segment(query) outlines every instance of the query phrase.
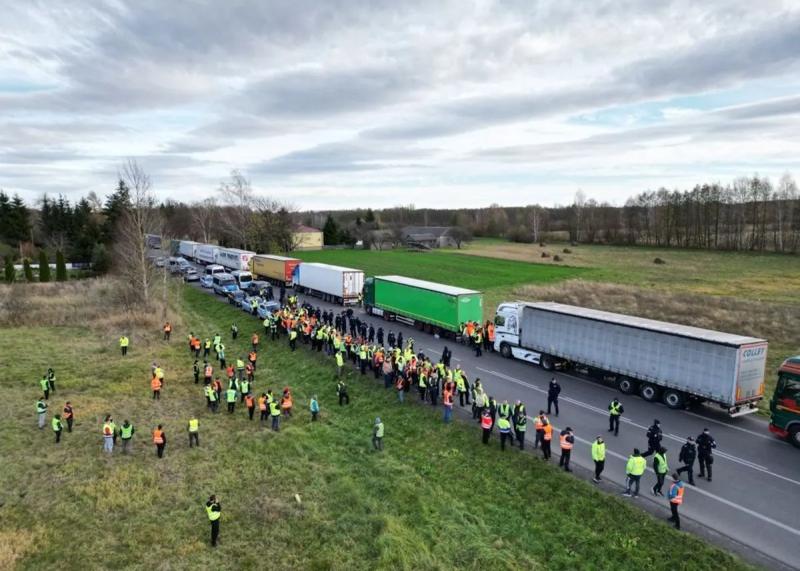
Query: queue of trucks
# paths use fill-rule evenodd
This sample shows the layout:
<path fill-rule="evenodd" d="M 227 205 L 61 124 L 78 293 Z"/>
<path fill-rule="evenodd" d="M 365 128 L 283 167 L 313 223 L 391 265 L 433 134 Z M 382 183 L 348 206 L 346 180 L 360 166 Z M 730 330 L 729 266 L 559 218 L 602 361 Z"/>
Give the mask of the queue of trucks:
<path fill-rule="evenodd" d="M 523 360 L 550 370 L 573 370 L 617 387 L 622 392 L 678 409 L 701 402 L 715 403 L 733 417 L 757 412 L 758 402 L 763 399 L 768 340 L 550 302 L 502 302 L 494 314 L 495 334 L 494 349 L 505 357 Z M 367 277 L 361 270 L 327 264 L 303 262 L 299 259 L 187 241 L 173 241 L 173 252 L 204 265 L 217 264 L 227 272 L 245 272 L 248 279 L 265 280 L 342 306 L 363 302 L 366 313 L 410 325 L 422 331 L 444 336 L 459 336 L 465 322 L 482 322 L 484 313 L 482 292 L 395 275 Z M 800 356 L 788 359 L 779 371 L 779 383 L 770 405 L 772 414 L 771 431 L 800 447 Z"/>

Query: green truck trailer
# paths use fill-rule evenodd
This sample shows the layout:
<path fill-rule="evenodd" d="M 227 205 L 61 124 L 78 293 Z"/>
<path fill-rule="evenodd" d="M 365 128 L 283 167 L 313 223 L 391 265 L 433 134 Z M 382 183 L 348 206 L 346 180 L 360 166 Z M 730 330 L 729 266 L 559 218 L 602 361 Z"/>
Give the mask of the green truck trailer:
<path fill-rule="evenodd" d="M 800 448 L 800 355 L 786 360 L 779 369 L 779 376 L 778 383 L 770 404 L 771 419 L 769 427 L 770 431 L 779 436 L 785 438 L 795 446 Z"/>
<path fill-rule="evenodd" d="M 447 332 L 458 334 L 462 324 L 468 321 L 481 322 L 483 317 L 482 293 L 477 291 L 400 276 L 376 276 L 365 279 L 364 292 L 364 306 L 367 313 L 383 317 L 388 320 L 397 320 L 414 326 L 420 330 L 439 334 Z"/>

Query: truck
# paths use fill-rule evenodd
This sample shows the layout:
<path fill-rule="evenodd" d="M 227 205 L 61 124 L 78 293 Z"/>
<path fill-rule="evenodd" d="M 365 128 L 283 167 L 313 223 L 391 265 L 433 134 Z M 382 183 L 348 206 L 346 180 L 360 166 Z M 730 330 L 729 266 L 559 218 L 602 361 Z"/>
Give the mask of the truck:
<path fill-rule="evenodd" d="M 185 240 L 180 240 L 178 246 L 178 255 L 192 261 L 196 260 L 196 250 L 201 244 L 193 241 Z"/>
<path fill-rule="evenodd" d="M 786 439 L 796 447 L 800 448 L 800 355 L 785 360 L 778 370 L 778 381 L 776 389 L 770 402 L 770 411 L 771 415 L 769 427 L 770 432 Z"/>
<path fill-rule="evenodd" d="M 390 275 L 373 277 L 365 279 L 364 294 L 364 307 L 368 314 L 380 316 L 388 320 L 397 320 L 414 326 L 419 330 L 437 334 L 458 334 L 461 330 L 462 324 L 468 321 L 482 322 L 483 313 L 483 301 L 481 292 L 402 276 Z"/>
<path fill-rule="evenodd" d="M 216 264 L 216 254 L 220 247 L 210 244 L 201 244 L 196 247 L 195 252 L 196 257 L 195 258 L 197 262 L 205 264 Z"/>
<path fill-rule="evenodd" d="M 592 377 L 613 382 L 623 394 L 638 394 L 647 401 L 663 401 L 669 408 L 680 409 L 692 404 L 706 402 L 716 403 L 734 417 L 756 412 L 764 391 L 764 376 L 768 346 L 767 340 L 551 302 L 509 302 L 498 305 L 495 318 L 495 350 L 505 357 L 521 359 L 539 365 L 546 370 L 573 368 Z"/>
<path fill-rule="evenodd" d="M 249 263 L 252 256 L 256 255 L 255 252 L 243 250 L 235 248 L 218 248 L 215 258 L 215 263 L 223 266 L 231 270 L 249 270 Z"/>
<path fill-rule="evenodd" d="M 283 284 L 287 287 L 291 287 L 294 282 L 294 276 L 296 268 L 300 265 L 301 260 L 294 258 L 276 255 L 256 255 L 251 258 L 250 263 L 250 270 L 252 274 L 258 278 L 263 279 L 278 284 Z"/>
<path fill-rule="evenodd" d="M 364 284 L 364 273 L 360 270 L 321 263 L 301 263 L 298 269 L 295 285 L 296 291 L 303 292 L 313 296 L 320 297 L 325 301 L 346 305 L 357 303 Z"/>

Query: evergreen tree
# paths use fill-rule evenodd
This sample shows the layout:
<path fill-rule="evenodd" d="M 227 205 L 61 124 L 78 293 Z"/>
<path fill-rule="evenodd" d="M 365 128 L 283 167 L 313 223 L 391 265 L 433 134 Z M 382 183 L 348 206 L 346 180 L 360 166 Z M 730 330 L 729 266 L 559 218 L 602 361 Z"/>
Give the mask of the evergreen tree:
<path fill-rule="evenodd" d="M 375 222 L 375 216 L 373 210 L 370 208 L 368 208 L 364 218 L 365 223 L 370 223 L 370 224 Z"/>
<path fill-rule="evenodd" d="M 111 257 L 106 246 L 102 243 L 98 243 L 94 245 L 92 253 L 91 261 L 94 272 L 101 274 L 107 273 L 111 268 Z"/>
<path fill-rule="evenodd" d="M 15 281 L 16 273 L 11 256 L 5 256 L 5 262 L 4 266 L 5 280 L 7 283 L 11 283 Z"/>
<path fill-rule="evenodd" d="M 67 272 L 64 256 L 62 252 L 58 249 L 56 256 L 56 280 L 60 282 L 67 281 L 68 277 Z"/>
<path fill-rule="evenodd" d="M 31 227 L 30 222 L 30 215 L 21 197 L 15 195 L 8 207 L 8 213 L 6 219 L 4 237 L 10 242 L 16 245 L 24 241 L 30 240 Z"/>
<path fill-rule="evenodd" d="M 39 281 L 45 283 L 51 281 L 51 275 L 48 258 L 46 253 L 44 249 L 39 250 Z"/>
<path fill-rule="evenodd" d="M 130 196 L 130 192 L 124 180 L 119 179 L 117 188 L 107 199 L 103 209 L 105 220 L 102 227 L 102 238 L 104 243 L 109 244 L 113 242 L 115 234 L 117 222 L 125 211 L 129 210 L 131 206 Z"/>
<path fill-rule="evenodd" d="M 323 235 L 324 244 L 329 245 L 335 245 L 340 243 L 340 233 L 338 225 L 330 214 L 327 217 L 323 230 Z"/>
<path fill-rule="evenodd" d="M 29 258 L 25 258 L 23 261 L 23 270 L 25 278 L 28 283 L 33 282 L 33 273 Z"/>

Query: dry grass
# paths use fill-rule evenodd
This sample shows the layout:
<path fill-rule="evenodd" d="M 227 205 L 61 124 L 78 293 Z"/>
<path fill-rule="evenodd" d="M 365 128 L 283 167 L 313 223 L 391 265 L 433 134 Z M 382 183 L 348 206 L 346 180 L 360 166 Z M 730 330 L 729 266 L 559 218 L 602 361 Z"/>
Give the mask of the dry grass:
<path fill-rule="evenodd" d="M 4 529 L 0 531 L 0 569 L 12 569 L 31 549 L 34 544 L 34 533 L 28 530 L 18 529 Z"/>

